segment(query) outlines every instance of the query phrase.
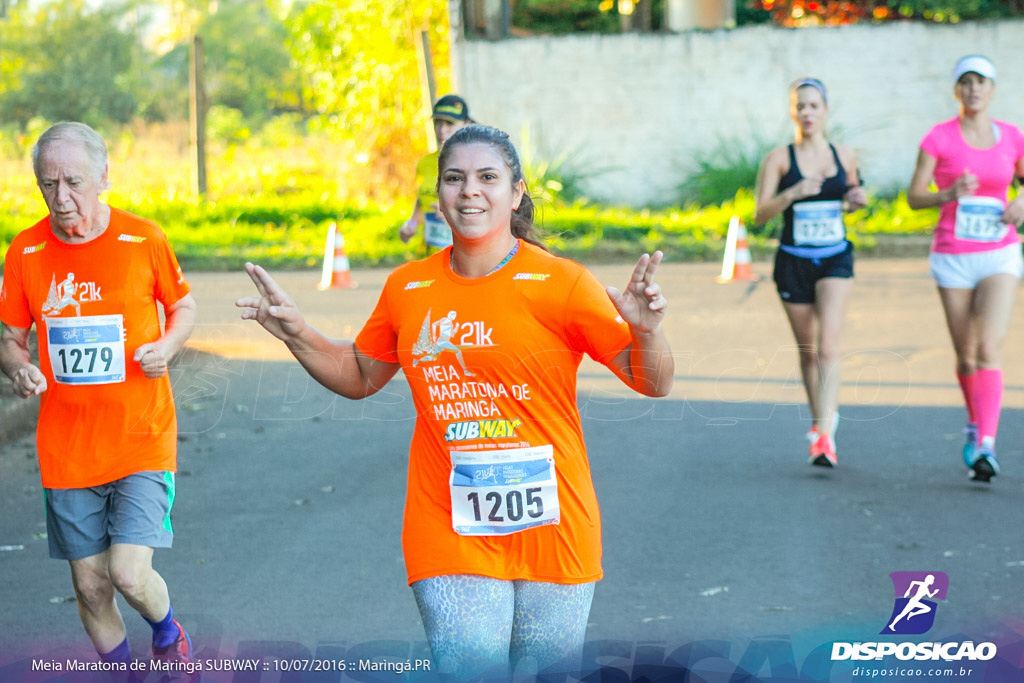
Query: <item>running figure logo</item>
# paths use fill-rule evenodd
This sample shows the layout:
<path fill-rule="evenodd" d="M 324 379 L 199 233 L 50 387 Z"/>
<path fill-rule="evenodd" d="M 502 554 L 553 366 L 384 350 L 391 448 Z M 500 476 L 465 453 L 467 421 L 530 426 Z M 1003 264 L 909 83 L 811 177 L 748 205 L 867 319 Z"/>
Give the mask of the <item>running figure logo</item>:
<path fill-rule="evenodd" d="M 895 603 L 888 625 L 879 633 L 892 634 L 917 635 L 926 633 L 933 626 L 937 604 L 935 600 L 945 601 L 949 583 L 948 577 L 944 572 L 933 571 L 929 572 L 894 572 L 890 575 L 895 589 Z"/>
<path fill-rule="evenodd" d="M 75 298 L 75 294 L 77 286 L 74 273 L 69 272 L 64 280 L 58 284 L 53 276 L 47 299 L 42 308 L 43 314 L 59 314 L 66 306 L 73 306 L 76 312 L 76 316 L 81 316 L 81 308 L 79 303 Z"/>
<path fill-rule="evenodd" d="M 447 315 L 432 324 L 430 318 L 431 310 L 428 311 L 424 320 L 417 340 L 413 347 L 412 352 L 414 357 L 413 366 L 421 362 L 436 361 L 443 351 L 450 351 L 454 353 L 465 376 L 474 376 L 472 372 L 466 368 L 461 349 L 451 341 L 459 323 L 455 322 L 457 314 L 454 310 L 449 311 Z"/>

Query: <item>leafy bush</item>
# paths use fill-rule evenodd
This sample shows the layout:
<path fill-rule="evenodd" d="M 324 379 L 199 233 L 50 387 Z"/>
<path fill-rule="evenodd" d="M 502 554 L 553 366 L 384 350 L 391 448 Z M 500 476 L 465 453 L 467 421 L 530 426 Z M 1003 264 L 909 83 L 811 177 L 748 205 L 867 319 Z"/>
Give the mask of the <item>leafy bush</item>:
<path fill-rule="evenodd" d="M 909 20 L 956 23 L 962 20 L 995 19 L 1024 15 L 1024 3 L 1020 0 L 845 0 L 841 2 L 831 2 L 812 0 L 750 0 L 747 4 L 749 10 L 769 13 L 774 21 L 780 25 L 791 26 L 822 24 L 844 24 L 865 21 L 883 22 Z"/>
<path fill-rule="evenodd" d="M 733 197 L 742 189 L 754 190 L 761 160 L 774 145 L 760 138 L 749 140 L 719 138 L 715 146 L 695 155 L 690 169 L 686 169 L 686 176 L 677 189 L 677 199 L 682 204 L 694 203 L 700 206 L 719 204 Z"/>
<path fill-rule="evenodd" d="M 209 108 L 206 119 L 208 139 L 230 143 L 241 143 L 249 139 L 252 135 L 252 131 L 245 121 L 242 113 L 239 109 L 218 105 Z"/>
<path fill-rule="evenodd" d="M 611 167 L 597 167 L 583 156 L 582 147 L 548 156 L 541 155 L 534 149 L 531 135 L 528 125 L 522 129 L 519 150 L 520 160 L 531 196 L 537 205 L 545 205 L 558 203 L 571 204 L 579 202 L 586 203 L 585 183 L 609 171 Z"/>
<path fill-rule="evenodd" d="M 786 26 L 853 23 L 861 21 L 884 22 L 898 20 L 920 20 L 934 22 L 955 22 L 964 20 L 1008 18 L 1024 15 L 1024 0 L 736 0 L 736 25 L 744 25 L 772 22 Z M 620 31 L 617 0 L 518 0 L 513 4 L 512 25 L 519 29 L 541 34 L 592 33 L 616 33 Z M 654 30 L 661 28 L 665 9 L 664 0 L 650 0 L 651 23 Z"/>
<path fill-rule="evenodd" d="M 589 32 L 606 33 L 617 32 L 619 28 L 617 13 L 612 11 L 602 11 L 597 2 L 574 2 L 570 0 L 520 0 L 513 5 L 512 24 L 536 33 L 553 34 L 560 34 L 576 32 Z"/>

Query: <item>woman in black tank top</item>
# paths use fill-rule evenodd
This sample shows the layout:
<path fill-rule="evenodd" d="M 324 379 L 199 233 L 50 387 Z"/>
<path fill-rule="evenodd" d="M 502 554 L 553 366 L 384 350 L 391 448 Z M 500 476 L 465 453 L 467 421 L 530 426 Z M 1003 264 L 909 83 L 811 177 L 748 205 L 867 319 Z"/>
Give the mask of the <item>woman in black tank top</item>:
<path fill-rule="evenodd" d="M 780 237 L 780 244 L 790 246 L 803 246 L 804 240 L 794 235 L 794 206 L 799 203 L 827 201 L 831 200 L 842 202 L 848 190 L 847 174 L 838 155 L 836 148 L 830 142 L 828 145 L 838 172 L 834 175 L 824 178 L 817 194 L 804 198 L 787 206 L 783 212 L 783 228 Z M 797 161 L 795 144 L 789 144 L 787 148 L 789 159 L 789 168 L 779 180 L 776 191 L 780 193 L 796 185 L 804 179 Z M 829 234 L 817 235 L 815 246 L 827 246 L 845 241 L 845 231 L 829 238 Z"/>
<path fill-rule="evenodd" d="M 793 144 L 776 148 L 763 159 L 757 181 L 755 223 L 762 224 L 782 214 L 783 226 L 775 262 L 774 279 L 798 346 L 802 377 L 814 423 L 808 433 L 811 464 L 829 467 L 837 465 L 834 435 L 838 420 L 839 367 L 841 326 L 852 287 L 853 265 L 852 245 L 847 241 L 842 218 L 843 210 L 855 210 L 866 205 L 866 197 L 859 183 L 857 156 L 845 146 L 830 144 L 823 129 L 828 113 L 827 92 L 820 80 L 808 78 L 796 81 L 790 88 L 790 114 L 796 126 Z"/>

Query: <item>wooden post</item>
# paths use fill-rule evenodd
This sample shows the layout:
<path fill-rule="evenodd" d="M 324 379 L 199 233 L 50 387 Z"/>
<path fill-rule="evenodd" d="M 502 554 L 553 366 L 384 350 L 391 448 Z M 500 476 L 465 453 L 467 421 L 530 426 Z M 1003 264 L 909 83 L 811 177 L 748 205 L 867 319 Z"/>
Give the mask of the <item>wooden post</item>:
<path fill-rule="evenodd" d="M 650 32 L 652 29 L 652 0 L 637 0 L 634 8 L 633 29 L 642 32 Z"/>
<path fill-rule="evenodd" d="M 437 146 L 433 127 L 432 116 L 433 104 L 437 98 L 435 75 L 430 47 L 429 35 L 426 30 L 421 30 L 419 36 L 420 40 L 416 41 L 421 90 L 421 96 L 425 111 L 427 124 L 428 151 L 435 152 Z"/>
<path fill-rule="evenodd" d="M 204 87 L 202 38 L 196 34 L 191 42 L 189 79 L 190 91 L 190 131 L 194 145 L 196 165 L 195 170 L 195 192 L 203 198 L 207 192 L 206 151 L 205 147 L 206 133 L 206 101 Z"/>
<path fill-rule="evenodd" d="M 710 30 L 736 27 L 736 0 L 667 0 L 664 5 L 665 19 L 664 24 L 667 29 L 673 31 L 683 31 L 695 29 Z"/>
<path fill-rule="evenodd" d="M 620 20 L 620 31 L 625 32 L 633 31 L 642 32 L 650 32 L 652 28 L 651 0 L 619 0 L 617 4 Z"/>
<path fill-rule="evenodd" d="M 617 0 L 617 7 L 620 25 L 620 31 L 624 33 L 631 31 L 633 28 L 633 17 L 635 6 L 634 0 Z"/>
<path fill-rule="evenodd" d="M 465 37 L 470 38 L 475 38 L 482 34 L 481 25 L 483 21 L 478 18 L 482 13 L 482 0 L 460 0 L 464 3 L 462 7 L 463 13 Z M 450 9 L 449 13 L 450 19 L 454 16 Z M 455 31 L 454 26 L 449 30 Z"/>
<path fill-rule="evenodd" d="M 428 89 L 428 104 L 432 108 L 434 102 L 437 98 L 436 77 L 431 53 L 429 35 L 428 31 L 424 30 L 420 33 L 424 74 L 424 83 Z"/>
<path fill-rule="evenodd" d="M 497 40 L 507 38 L 509 33 L 510 11 L 508 0 L 483 0 L 483 20 L 485 25 L 484 32 L 484 36 L 489 40 Z"/>

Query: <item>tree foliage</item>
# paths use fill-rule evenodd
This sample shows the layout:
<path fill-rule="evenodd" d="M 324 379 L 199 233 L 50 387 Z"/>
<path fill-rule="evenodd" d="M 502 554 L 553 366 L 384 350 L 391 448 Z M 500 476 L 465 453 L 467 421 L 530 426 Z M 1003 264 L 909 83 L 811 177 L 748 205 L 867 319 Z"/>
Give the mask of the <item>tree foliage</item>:
<path fill-rule="evenodd" d="M 282 111 L 297 111 L 301 109 L 300 84 L 287 48 L 288 33 L 286 25 L 276 13 L 272 3 L 254 3 L 249 0 L 221 0 L 217 12 L 205 17 L 198 31 L 204 42 L 207 95 L 216 103 L 239 110 L 246 118 L 257 119 Z"/>
<path fill-rule="evenodd" d="M 131 29 L 117 24 L 123 16 L 121 8 L 87 10 L 83 0 L 61 0 L 34 10 L 25 8 L 11 14 L 0 26 L 0 117 L 6 121 L 24 121 L 37 116 L 51 120 L 76 119 L 95 124 L 111 121 L 121 123 L 131 120 L 135 113 L 146 69 L 136 36 Z"/>
<path fill-rule="evenodd" d="M 608 2 L 575 2 L 571 0 L 517 0 L 513 5 L 512 24 L 519 29 L 531 32 L 557 34 L 579 32 L 608 33 L 618 32 L 620 28 L 616 3 Z"/>
<path fill-rule="evenodd" d="M 844 24 L 865 21 L 880 22 L 910 20 L 945 22 L 976 19 L 993 19 L 1024 15 L 1024 0 L 736 0 L 736 24 L 741 25 L 773 21 L 782 26 L 803 26 L 827 24 Z M 515 30 L 528 33 L 559 34 L 578 32 L 617 33 L 623 29 L 619 19 L 620 7 L 631 7 L 640 0 L 624 3 L 613 0 L 512 0 L 512 23 Z M 662 19 L 667 3 L 662 0 L 647 0 L 651 3 L 652 29 L 657 30 L 663 25 Z"/>
<path fill-rule="evenodd" d="M 340 160 L 347 169 L 364 169 L 361 185 L 374 188 L 370 196 L 390 196 L 410 185 L 415 160 L 428 146 L 429 103 L 425 101 L 416 51 L 422 30 L 428 35 L 439 95 L 448 91 L 447 0 L 367 0 L 357 3 L 328 0 L 44 0 L 23 0 L 8 5 L 8 14 L 0 22 L 0 129 L 26 131 L 32 120 L 79 119 L 100 128 L 141 118 L 149 121 L 180 120 L 188 117 L 189 45 L 194 34 L 203 38 L 206 101 L 210 109 L 210 129 L 235 142 L 285 111 L 307 125 L 352 142 L 353 158 Z"/>
<path fill-rule="evenodd" d="M 361 3 L 309 2 L 297 6 L 288 21 L 290 37 L 289 46 L 302 77 L 303 101 L 315 111 L 323 124 L 362 142 L 364 154 L 354 161 L 367 165 L 373 176 L 389 184 L 409 182 L 412 169 L 407 161 L 426 150 L 424 118 L 426 107 L 422 93 L 415 47 L 421 31 L 427 31 L 434 64 L 438 72 L 438 96 L 448 90 L 446 3 L 441 0 L 367 0 Z M 392 188 L 380 188 L 389 194 Z"/>
<path fill-rule="evenodd" d="M 866 21 L 881 22 L 915 20 L 956 23 L 962 20 L 1003 18 L 1024 15 L 1024 0 L 751 0 L 747 4 L 751 9 L 768 12 L 776 23 L 786 26 L 801 26 L 821 24 L 845 24 Z"/>
<path fill-rule="evenodd" d="M 288 37 L 281 4 L 276 0 L 257 2 L 249 0 L 135 0 L 143 6 L 163 12 L 167 19 L 154 28 L 154 52 L 164 52 L 156 62 L 163 76 L 174 84 L 177 93 L 172 94 L 174 118 L 187 114 L 189 46 L 195 34 L 203 40 L 205 93 L 210 104 L 235 110 L 252 125 L 257 124 L 282 111 L 302 111 L 298 81 L 286 44 Z"/>
<path fill-rule="evenodd" d="M 257 3 L 247 0 L 131 0 L 97 3 L 80 0 L 52 0 L 41 3 L 19 3 L 12 6 L 6 19 L 0 21 L 0 119 L 22 125 L 36 116 L 49 120 L 74 119 L 94 124 L 125 123 L 139 117 L 149 120 L 179 119 L 188 115 L 188 43 L 195 32 L 204 39 L 206 90 L 210 103 L 233 108 L 257 122 L 283 110 L 301 110 L 299 83 L 287 48 L 288 30 L 276 1 Z"/>

